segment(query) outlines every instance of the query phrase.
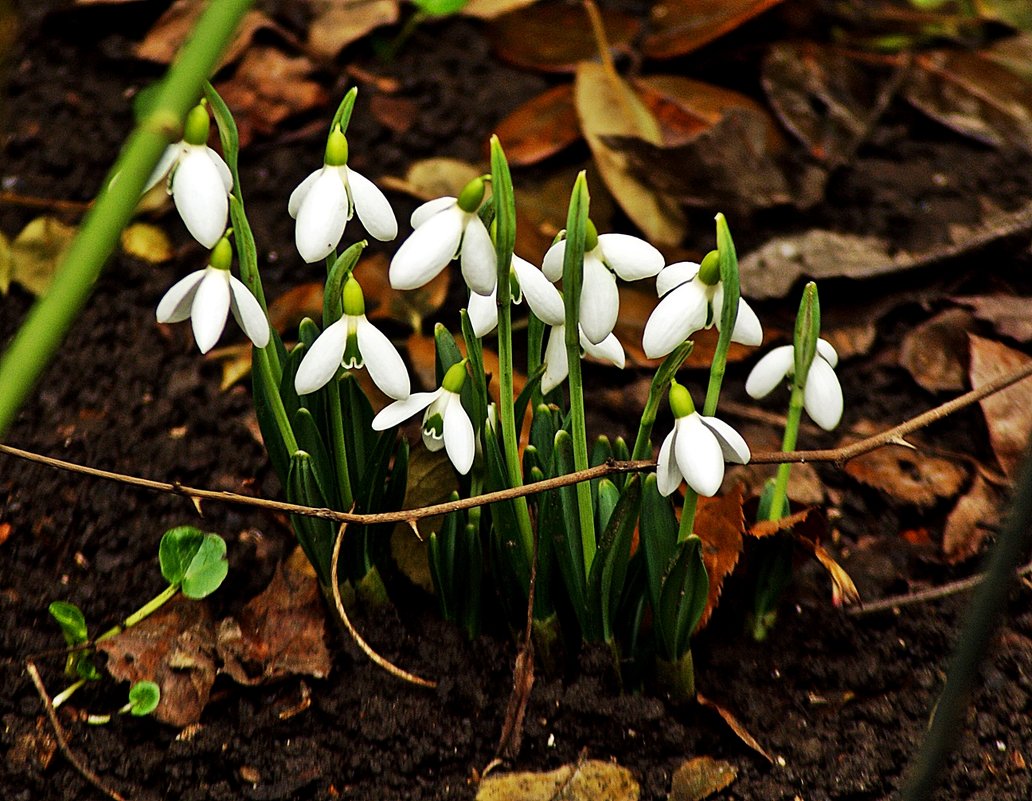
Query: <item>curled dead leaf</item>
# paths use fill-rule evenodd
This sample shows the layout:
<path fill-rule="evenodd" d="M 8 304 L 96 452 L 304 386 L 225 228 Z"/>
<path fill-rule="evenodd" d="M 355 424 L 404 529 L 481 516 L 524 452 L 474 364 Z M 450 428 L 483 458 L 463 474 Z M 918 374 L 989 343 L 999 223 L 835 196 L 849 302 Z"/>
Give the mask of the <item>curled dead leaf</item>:
<path fill-rule="evenodd" d="M 696 699 L 700 705 L 717 713 L 734 734 L 746 745 L 772 764 L 774 760 L 730 710 L 720 704 L 705 697 L 701 694 L 697 694 Z"/>
<path fill-rule="evenodd" d="M 980 403 L 989 432 L 990 444 L 1005 474 L 1010 478 L 1014 478 L 1032 433 L 1032 377 L 1018 383 L 1001 392 L 982 399 Z M 1030 357 L 1001 343 L 970 334 L 970 378 L 972 388 L 976 389 L 1004 374 L 1018 370 L 1030 361 Z"/>
<path fill-rule="evenodd" d="M 365 0 L 358 2 L 351 0 L 308 0 L 311 16 L 307 45 L 314 54 L 326 59 L 333 59 L 346 47 L 380 26 L 393 24 L 398 21 L 400 12 L 398 0 Z"/>
<path fill-rule="evenodd" d="M 991 323 L 997 333 L 1023 343 L 1032 342 L 1032 318 L 1029 314 L 1029 309 L 1032 304 L 1032 298 L 1006 294 L 991 294 L 980 296 L 960 296 L 951 298 L 952 301 L 972 309 L 974 314 L 978 319 Z"/>
<path fill-rule="evenodd" d="M 580 139 L 581 134 L 574 102 L 572 85 L 560 84 L 530 99 L 508 115 L 496 127 L 495 132 L 505 147 L 506 156 L 511 166 L 524 166 L 534 164 L 559 152 Z"/>
<path fill-rule="evenodd" d="M 686 54 L 738 27 L 747 21 L 778 4 L 782 0 L 662 0 L 651 7 L 650 34 L 645 40 L 644 49 L 646 55 L 652 58 L 669 58 Z"/>
<path fill-rule="evenodd" d="M 958 502 L 947 518 L 944 529 L 942 547 L 946 560 L 952 563 L 960 562 L 980 553 L 983 543 L 998 522 L 1002 497 L 1001 493 L 977 472 L 969 490 Z"/>
<path fill-rule="evenodd" d="M 971 315 L 960 309 L 949 309 L 909 330 L 903 340 L 900 351 L 899 362 L 921 387 L 929 391 L 960 391 L 966 386 L 967 366 L 967 332 L 972 328 L 973 322 Z"/>
<path fill-rule="evenodd" d="M 682 763 L 675 771 L 672 778 L 672 784 L 669 801 L 700 801 L 728 787 L 737 777 L 737 770 L 731 763 L 706 756 L 692 758 Z"/>
<path fill-rule="evenodd" d="M 702 556 L 709 579 L 709 592 L 704 610 L 696 628 L 697 632 L 707 625 L 720 599 L 724 580 L 733 572 L 743 548 L 742 534 L 745 528 L 745 518 L 742 510 L 743 498 L 743 488 L 739 484 L 733 491 L 725 495 L 712 498 L 700 497 L 694 523 L 694 531 L 702 541 Z"/>

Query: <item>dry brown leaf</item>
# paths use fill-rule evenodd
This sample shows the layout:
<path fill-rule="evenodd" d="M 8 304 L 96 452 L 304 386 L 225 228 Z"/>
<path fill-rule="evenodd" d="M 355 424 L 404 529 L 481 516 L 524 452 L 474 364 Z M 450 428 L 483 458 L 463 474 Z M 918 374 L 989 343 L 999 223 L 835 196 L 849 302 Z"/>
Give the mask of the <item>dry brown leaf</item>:
<path fill-rule="evenodd" d="M 485 173 L 484 169 L 476 165 L 456 159 L 444 157 L 435 157 L 418 161 L 410 165 L 404 178 L 385 176 L 381 179 L 381 186 L 406 193 L 421 200 L 426 201 L 444 196 L 457 196 L 470 181 Z"/>
<path fill-rule="evenodd" d="M 496 127 L 495 132 L 503 146 L 510 166 L 524 166 L 534 164 L 555 154 L 582 138 L 574 102 L 572 85 L 560 84 L 530 99 L 508 115 Z"/>
<path fill-rule="evenodd" d="M 969 490 L 958 502 L 947 518 L 944 529 L 942 547 L 947 561 L 954 563 L 960 562 L 980 553 L 983 543 L 990 532 L 991 527 L 997 524 L 1003 495 L 977 472 Z"/>
<path fill-rule="evenodd" d="M 35 296 L 41 295 L 49 288 L 55 273 L 68 250 L 77 232 L 77 228 L 66 224 L 54 217 L 44 216 L 31 220 L 10 244 L 5 254 L 1 254 L 6 260 L 6 264 L 0 264 L 0 273 L 5 273 L 0 284 L 18 283 Z"/>
<path fill-rule="evenodd" d="M 792 529 L 807 520 L 814 508 L 810 507 L 775 520 L 758 521 L 749 525 L 746 532 L 749 536 L 760 539 Z"/>
<path fill-rule="evenodd" d="M 980 50 L 980 54 L 1027 81 L 1032 81 L 1032 28 L 1010 37 L 998 40 L 988 47 Z"/>
<path fill-rule="evenodd" d="M 318 321 L 322 319 L 324 282 L 305 282 L 292 287 L 269 304 L 269 316 L 272 326 L 280 333 L 296 332 L 301 321 L 307 317 Z"/>
<path fill-rule="evenodd" d="M 526 184 L 522 182 L 515 189 L 517 216 L 516 253 L 538 264 L 559 232 L 565 225 L 571 193 L 577 173 L 582 169 L 587 169 L 589 186 L 600 187 L 599 191 L 592 192 L 590 215 L 598 230 L 609 230 L 614 208 L 610 194 L 602 189 L 602 182 L 593 166 L 589 165 L 571 166 L 553 173 L 540 183 Z"/>
<path fill-rule="evenodd" d="M 818 544 L 812 544 L 808 540 L 800 538 L 802 542 L 812 546 L 814 556 L 829 574 L 832 582 L 832 602 L 835 607 L 848 606 L 860 603 L 860 595 L 853 581 L 846 571 L 838 564 L 828 551 Z"/>
<path fill-rule="evenodd" d="M 997 333 L 1023 343 L 1032 342 L 1032 316 L 1028 313 L 1032 304 L 1032 298 L 1016 296 L 1008 294 L 994 294 L 979 296 L 960 296 L 951 298 L 952 301 L 970 308 L 978 319 L 991 323 Z"/>
<path fill-rule="evenodd" d="M 376 253 L 363 259 L 354 275 L 362 287 L 366 299 L 367 315 L 371 320 L 392 320 L 411 328 L 415 333 L 421 329 L 424 318 L 440 309 L 446 298 L 454 267 L 447 267 L 431 281 L 416 290 L 395 290 L 388 280 L 388 261 L 382 253 Z"/>
<path fill-rule="evenodd" d="M 276 47 L 255 46 L 249 48 L 230 79 L 219 83 L 216 87 L 232 112 L 238 127 L 240 147 L 246 146 L 256 135 L 267 136 L 275 132 L 283 121 L 292 116 L 325 105 L 328 101 L 327 94 L 320 84 L 309 78 L 314 67 L 306 56 L 290 57 Z"/>
<path fill-rule="evenodd" d="M 409 363 L 416 378 L 416 383 L 427 389 L 433 389 L 437 386 L 436 371 L 436 344 L 432 336 L 415 332 L 406 340 L 406 347 Z"/>
<path fill-rule="evenodd" d="M 223 671 L 239 683 L 248 686 L 263 684 L 291 675 L 302 675 L 324 678 L 329 674 L 332 662 L 326 645 L 325 614 L 314 572 L 298 547 L 284 565 L 278 566 L 268 586 L 236 615 L 222 620 L 219 625 L 216 640 L 217 651 L 223 662 Z"/>
<path fill-rule="evenodd" d="M 720 600 L 723 582 L 736 566 L 743 547 L 742 534 L 746 525 L 742 509 L 743 490 L 740 484 L 731 493 L 713 498 L 699 497 L 693 529 L 702 541 L 702 556 L 709 579 L 709 592 L 704 610 L 696 627 L 696 631 L 704 629 Z"/>
<path fill-rule="evenodd" d="M 403 508 L 410 509 L 423 507 L 447 501 L 453 491 L 459 488 L 445 451 L 432 452 L 419 445 L 410 451 L 408 480 Z M 391 535 L 391 553 L 399 569 L 410 581 L 430 593 L 434 592 L 426 548 L 426 538 L 431 532 L 440 530 L 444 516 L 419 519 L 418 525 L 422 540 L 416 537 L 408 523 L 397 523 Z"/>
<path fill-rule="evenodd" d="M 696 699 L 700 705 L 716 712 L 732 731 L 746 745 L 772 764 L 774 760 L 759 743 L 738 720 L 734 714 L 721 705 L 697 693 Z"/>
<path fill-rule="evenodd" d="M 641 790 L 629 770 L 614 763 L 597 760 L 585 760 L 574 764 L 568 764 L 549 772 L 523 772 L 489 775 L 481 782 L 476 795 L 476 801 L 582 801 L 637 801 Z"/>
<path fill-rule="evenodd" d="M 980 402 L 989 432 L 991 446 L 1005 474 L 1010 478 L 1014 478 L 1032 433 L 1032 378 L 1028 378 L 994 395 L 984 398 Z M 995 341 L 971 334 L 970 339 L 970 377 L 972 389 L 977 389 L 1005 374 L 1015 371 L 1028 363 L 1031 359 L 1024 354 Z"/>
<path fill-rule="evenodd" d="M 485 20 L 491 20 L 503 15 L 534 4 L 540 0 L 470 0 L 459 13 L 463 15 Z"/>
<path fill-rule="evenodd" d="M 384 93 L 377 93 L 372 96 L 369 106 L 370 112 L 375 119 L 388 129 L 396 133 L 403 134 L 409 131 L 416 122 L 419 114 L 419 106 L 413 99 L 397 97 Z"/>
<path fill-rule="evenodd" d="M 197 20 L 208 5 L 207 0 L 176 0 L 158 20 L 135 49 L 135 55 L 142 59 L 168 64 L 175 58 L 183 43 L 193 30 Z M 265 14 L 259 11 L 252 10 L 247 12 L 237 28 L 235 35 L 219 62 L 219 67 L 235 62 L 246 50 L 259 30 L 272 30 L 282 37 L 289 40 L 289 34 Z"/>
<path fill-rule="evenodd" d="M 686 54 L 738 27 L 745 22 L 781 2 L 781 0 L 662 0 L 651 7 L 650 34 L 645 40 L 644 53 L 651 58 L 668 58 Z"/>
<path fill-rule="evenodd" d="M 942 391 L 960 391 L 966 386 L 967 368 L 967 334 L 973 323 L 971 315 L 960 309 L 948 309 L 908 331 L 903 340 L 899 356 L 899 362 L 921 387 L 931 392 Z"/>
<path fill-rule="evenodd" d="M 161 692 L 160 702 L 154 714 L 158 720 L 181 728 L 198 721 L 207 702 L 216 676 L 214 656 L 214 625 L 206 603 L 178 597 L 174 599 L 145 620 L 117 636 L 97 644 L 97 649 L 108 656 L 107 669 L 114 678 L 134 683 L 143 680 L 153 681 L 159 685 Z"/>
<path fill-rule="evenodd" d="M 692 758 L 682 763 L 675 771 L 672 778 L 672 785 L 668 801 L 700 801 L 728 787 L 737 777 L 737 770 L 731 763 L 706 756 Z"/>
<path fill-rule="evenodd" d="M 311 52 L 325 59 L 334 59 L 344 47 L 356 41 L 380 26 L 393 24 L 398 21 L 400 12 L 398 0 L 364 0 L 360 3 L 353 0 L 309 0 L 308 5 L 311 16 L 307 45 Z"/>

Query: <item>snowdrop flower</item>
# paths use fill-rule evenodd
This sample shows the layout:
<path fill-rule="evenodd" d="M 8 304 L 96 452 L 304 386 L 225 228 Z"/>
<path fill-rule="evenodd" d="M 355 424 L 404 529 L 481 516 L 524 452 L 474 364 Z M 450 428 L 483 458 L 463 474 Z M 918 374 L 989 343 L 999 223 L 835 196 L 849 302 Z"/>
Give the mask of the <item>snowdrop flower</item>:
<path fill-rule="evenodd" d="M 550 281 L 534 265 L 514 254 L 510 276 L 513 304 L 519 304 L 525 295 L 532 312 L 547 325 L 561 325 L 566 317 L 562 296 Z M 477 337 L 483 337 L 495 328 L 498 322 L 497 287 L 487 296 L 471 293 L 467 309 L 474 332 Z"/>
<path fill-rule="evenodd" d="M 466 377 L 466 360 L 461 360 L 447 371 L 440 387 L 436 391 L 415 393 L 404 399 L 395 401 L 377 414 L 372 423 L 373 430 L 382 431 L 397 425 L 425 409 L 422 426 L 422 439 L 428 450 L 435 452 L 444 448 L 455 469 L 465 476 L 471 468 L 476 450 L 474 430 L 469 417 L 461 403 L 460 393 Z"/>
<path fill-rule="evenodd" d="M 843 412 L 843 397 L 841 387 L 834 370 L 838 360 L 837 354 L 830 342 L 822 338 L 817 340 L 815 353 L 802 387 L 804 408 L 811 418 L 822 428 L 829 431 L 837 427 Z M 795 354 L 793 345 L 785 345 L 773 349 L 757 362 L 746 381 L 746 391 L 752 398 L 763 398 L 787 377 L 793 376 L 795 369 Z"/>
<path fill-rule="evenodd" d="M 327 327 L 316 340 L 302 360 L 295 377 L 295 389 L 298 395 L 309 394 L 321 388 L 334 378 L 339 368 L 352 369 L 366 367 L 374 383 L 388 396 L 395 399 L 407 398 L 410 393 L 410 381 L 403 359 L 389 339 L 366 318 L 362 289 L 355 279 L 349 276 L 343 287 L 343 316 Z"/>
<path fill-rule="evenodd" d="M 700 265 L 692 262 L 679 262 L 665 267 L 657 277 L 657 291 L 662 299 L 647 321 L 643 337 L 643 348 L 648 358 L 660 358 L 666 356 L 698 330 L 716 325 L 719 331 L 724 294 L 719 272 L 719 258 L 716 251 L 711 251 Z M 756 314 L 744 299 L 740 299 L 736 321 L 731 336 L 731 341 L 751 346 L 756 346 L 762 343 L 762 329 Z"/>
<path fill-rule="evenodd" d="M 156 313 L 158 323 L 176 323 L 190 318 L 196 343 L 202 353 L 207 353 L 220 338 L 230 311 L 250 340 L 259 348 L 267 347 L 270 336 L 269 323 L 261 306 L 245 285 L 230 273 L 232 249 L 227 238 L 223 237 L 215 246 L 206 269 L 191 273 L 171 287 L 159 303 Z"/>
<path fill-rule="evenodd" d="M 458 198 L 444 197 L 429 201 L 416 209 L 411 216 L 412 234 L 401 246 L 392 260 L 389 270 L 391 287 L 401 290 L 409 290 L 423 286 L 434 278 L 458 255 L 463 277 L 468 287 L 477 294 L 488 296 L 495 288 L 497 276 L 496 254 L 490 234 L 477 213 L 485 194 L 484 178 L 476 178 L 463 189 Z"/>
<path fill-rule="evenodd" d="M 619 294 L 615 276 L 629 281 L 656 276 L 664 266 L 664 258 L 656 248 L 639 238 L 622 234 L 599 234 L 589 219 L 586 234 L 582 285 L 580 297 L 580 324 L 587 339 L 594 344 L 600 344 L 613 332 L 619 313 Z M 542 267 L 545 276 L 553 282 L 562 277 L 566 243 L 564 239 L 552 246 L 545 255 Z"/>
<path fill-rule="evenodd" d="M 569 371 L 568 356 L 565 343 L 565 325 L 559 324 L 551 328 L 544 355 L 545 370 L 542 377 L 541 392 L 547 394 L 557 387 L 568 377 Z M 586 354 L 600 360 L 608 362 L 621 369 L 625 367 L 625 353 L 615 334 L 610 334 L 598 344 L 592 343 L 586 336 L 581 326 L 579 332 L 580 345 Z"/>
<path fill-rule="evenodd" d="M 224 160 L 207 145 L 210 123 L 208 111 L 203 103 L 192 108 L 186 118 L 183 140 L 168 147 L 149 178 L 144 191 L 148 191 L 168 175 L 166 188 L 190 234 L 206 248 L 215 248 L 226 228 L 229 208 L 228 197 L 232 189 L 232 175 Z"/>
<path fill-rule="evenodd" d="M 690 488 L 700 495 L 710 497 L 717 492 L 723 480 L 725 462 L 744 464 L 749 461 L 751 453 L 744 439 L 729 425 L 715 417 L 701 416 L 695 409 L 687 389 L 673 380 L 670 387 L 669 402 L 675 417 L 674 428 L 663 441 L 659 453 L 657 467 L 657 488 L 663 496 L 670 496 L 684 480 Z"/>
<path fill-rule="evenodd" d="M 338 126 L 328 136 L 323 167 L 311 173 L 290 195 L 287 212 L 296 219 L 295 242 L 300 255 L 308 263 L 316 262 L 328 256 L 339 244 L 347 222 L 356 213 L 369 234 L 380 241 L 393 240 L 397 235 L 398 228 L 395 215 L 386 197 L 371 181 L 347 166 L 349 152 L 347 139 Z"/>

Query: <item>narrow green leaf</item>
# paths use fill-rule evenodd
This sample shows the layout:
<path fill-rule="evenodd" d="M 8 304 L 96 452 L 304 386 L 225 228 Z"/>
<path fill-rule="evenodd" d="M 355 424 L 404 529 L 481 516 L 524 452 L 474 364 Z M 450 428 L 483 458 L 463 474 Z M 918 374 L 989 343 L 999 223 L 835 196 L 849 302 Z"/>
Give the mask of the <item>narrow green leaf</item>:
<path fill-rule="evenodd" d="M 358 87 L 352 87 L 345 95 L 337 109 L 330 125 L 330 133 L 339 125 L 342 132 L 346 133 L 350 120 L 358 91 Z"/>
<path fill-rule="evenodd" d="M 61 601 L 53 601 L 48 608 L 49 612 L 59 625 L 67 645 L 76 646 L 88 641 L 88 634 L 87 625 L 83 614 L 79 608 L 73 604 Z"/>

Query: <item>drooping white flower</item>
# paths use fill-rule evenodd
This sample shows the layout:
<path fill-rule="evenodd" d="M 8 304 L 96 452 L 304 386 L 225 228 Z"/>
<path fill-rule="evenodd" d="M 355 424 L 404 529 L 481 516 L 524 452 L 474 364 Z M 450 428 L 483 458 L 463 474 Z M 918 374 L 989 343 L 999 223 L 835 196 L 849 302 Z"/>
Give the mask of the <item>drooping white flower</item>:
<path fill-rule="evenodd" d="M 476 450 L 474 430 L 468 415 L 462 405 L 460 394 L 466 375 L 466 361 L 464 360 L 449 368 L 440 387 L 436 391 L 416 393 L 390 404 L 378 413 L 372 423 L 373 430 L 382 431 L 397 425 L 425 409 L 422 426 L 422 439 L 428 450 L 435 452 L 444 448 L 455 469 L 465 476 L 472 466 Z"/>
<path fill-rule="evenodd" d="M 214 248 L 226 230 L 229 206 L 228 198 L 232 188 L 232 174 L 222 157 L 207 145 L 210 121 L 207 109 L 201 104 L 189 111 L 184 129 L 184 139 L 166 149 L 143 190 L 147 191 L 167 176 L 166 188 L 190 234 L 206 248 Z"/>
<path fill-rule="evenodd" d="M 296 219 L 295 238 L 296 248 L 307 263 L 317 262 L 329 255 L 339 244 L 347 222 L 356 214 L 370 235 L 381 241 L 393 240 L 397 235 L 398 227 L 395 215 L 386 197 L 371 181 L 347 166 L 348 146 L 345 136 L 337 126 L 328 137 L 323 167 L 313 172 L 292 192 L 288 204 L 288 213 Z"/>
<path fill-rule="evenodd" d="M 616 276 L 630 282 L 657 275 L 664 266 L 664 257 L 654 246 L 636 237 L 623 234 L 598 234 L 589 219 L 586 234 L 582 285 L 580 296 L 580 324 L 586 338 L 595 345 L 602 342 L 613 332 L 619 313 L 619 295 Z M 552 245 L 544 257 L 542 269 L 548 280 L 557 281 L 562 276 L 566 245 L 565 239 Z"/>
<path fill-rule="evenodd" d="M 299 396 L 316 391 L 333 379 L 340 367 L 347 369 L 367 368 L 374 383 L 388 396 L 395 399 L 407 398 L 410 393 L 410 381 L 404 361 L 391 341 L 368 320 L 365 314 L 364 298 L 359 283 L 350 276 L 343 287 L 343 316 L 328 326 L 315 341 L 302 360 L 295 377 L 295 389 Z"/>
<path fill-rule="evenodd" d="M 525 296 L 532 312 L 547 325 L 560 325 L 564 322 L 565 312 L 562 296 L 552 283 L 534 265 L 514 254 L 511 273 L 512 303 L 517 305 Z M 477 337 L 483 337 L 495 328 L 498 322 L 497 287 L 487 296 L 471 293 L 467 309 L 474 332 Z"/>
<path fill-rule="evenodd" d="M 245 285 L 230 273 L 232 250 L 227 238 L 221 238 L 212 253 L 207 269 L 193 272 L 172 286 L 160 301 L 156 313 L 158 323 L 176 323 L 190 318 L 195 339 L 201 352 L 206 353 L 215 345 L 221 335 L 230 311 L 254 346 L 263 348 L 268 345 L 270 334 L 269 323 L 261 306 Z"/>
<path fill-rule="evenodd" d="M 715 325 L 720 330 L 724 293 L 719 274 L 719 261 L 716 251 L 712 251 L 703 261 L 703 266 L 692 262 L 680 262 L 666 266 L 657 277 L 657 291 L 662 299 L 647 321 L 643 336 L 643 348 L 649 359 L 666 356 L 698 330 Z M 755 313 L 745 300 L 740 298 L 737 316 L 730 341 L 757 347 L 762 341 L 762 328 Z"/>
<path fill-rule="evenodd" d="M 837 427 L 843 412 L 843 397 L 841 387 L 834 370 L 838 360 L 837 353 L 831 343 L 823 339 L 818 339 L 815 354 L 803 386 L 804 408 L 811 418 L 822 428 L 829 431 Z M 746 381 L 746 391 L 752 398 L 761 398 L 768 394 L 787 377 L 792 377 L 795 370 L 795 356 L 793 345 L 785 345 L 773 349 L 756 363 Z"/>
<path fill-rule="evenodd" d="M 552 325 L 545 348 L 544 359 L 545 370 L 542 377 L 541 390 L 546 394 L 560 385 L 569 376 L 569 364 L 565 341 L 565 325 Z M 586 336 L 581 325 L 579 332 L 579 341 L 584 353 L 602 361 L 608 362 L 621 369 L 625 367 L 625 354 L 623 348 L 615 334 L 610 334 L 598 344 L 592 343 Z"/>
<path fill-rule="evenodd" d="M 749 461 L 751 454 L 746 442 L 731 426 L 715 417 L 704 416 L 695 411 L 688 391 L 675 381 L 670 387 L 670 404 L 675 416 L 674 426 L 661 445 L 657 465 L 657 488 L 663 496 L 670 496 L 684 480 L 698 495 L 711 497 L 718 491 L 723 479 L 726 462 L 744 464 Z"/>
<path fill-rule="evenodd" d="M 424 203 L 413 212 L 411 221 L 414 231 L 399 248 L 390 265 L 389 276 L 391 286 L 396 289 L 409 290 L 423 286 L 434 278 L 455 258 L 459 258 L 463 277 L 468 287 L 475 293 L 487 296 L 494 290 L 497 278 L 496 254 L 490 234 L 477 213 L 485 194 L 485 184 L 481 177 L 470 182 L 457 198 L 443 197 Z"/>

